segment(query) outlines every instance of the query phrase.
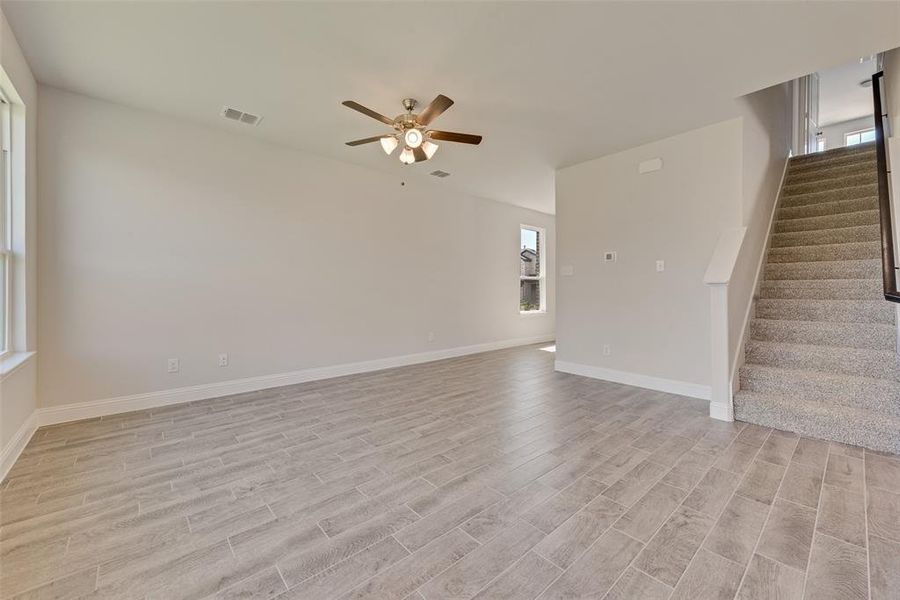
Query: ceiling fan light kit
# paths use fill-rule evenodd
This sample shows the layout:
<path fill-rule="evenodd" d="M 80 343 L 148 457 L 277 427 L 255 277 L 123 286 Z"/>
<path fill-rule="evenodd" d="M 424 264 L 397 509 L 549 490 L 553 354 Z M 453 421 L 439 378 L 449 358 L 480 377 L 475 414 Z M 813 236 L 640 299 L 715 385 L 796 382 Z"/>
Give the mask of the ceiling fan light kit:
<path fill-rule="evenodd" d="M 385 136 L 380 138 L 380 142 L 383 149 L 387 155 L 391 155 L 394 150 L 396 149 L 399 144 L 396 136 Z"/>
<path fill-rule="evenodd" d="M 415 99 L 407 98 L 401 101 L 406 112 L 391 119 L 353 101 L 344 101 L 342 104 L 394 128 L 397 133 L 366 138 L 347 142 L 350 147 L 379 141 L 386 154 L 390 155 L 403 142 L 404 147 L 399 156 L 399 160 L 405 165 L 426 161 L 433 157 L 439 147 L 433 140 L 479 145 L 482 140 L 482 136 L 426 129 L 431 122 L 454 103 L 451 99 L 443 95 L 438 95 L 420 114 L 412 113 L 418 103 Z"/>

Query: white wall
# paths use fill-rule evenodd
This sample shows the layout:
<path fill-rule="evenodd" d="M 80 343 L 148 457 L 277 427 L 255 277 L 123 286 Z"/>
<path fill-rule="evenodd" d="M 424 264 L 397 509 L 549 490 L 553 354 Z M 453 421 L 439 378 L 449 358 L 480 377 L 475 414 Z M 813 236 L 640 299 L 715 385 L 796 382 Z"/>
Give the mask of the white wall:
<path fill-rule="evenodd" d="M 852 132 L 872 128 L 874 127 L 874 116 L 867 116 L 821 127 L 821 130 L 826 139 L 826 150 L 845 146 L 844 134 Z"/>
<path fill-rule="evenodd" d="M 702 278 L 721 228 L 741 222 L 741 120 L 733 119 L 557 171 L 557 196 L 558 266 L 574 266 L 574 275 L 558 280 L 557 359 L 567 371 L 574 365 L 610 370 L 620 374 L 683 382 L 700 395 L 709 382 L 709 298 Z M 661 157 L 664 169 L 642 175 L 637 172 L 639 162 Z M 603 251 L 617 251 L 617 263 L 603 262 Z M 665 260 L 665 272 L 655 272 L 655 260 Z M 608 344 L 612 353 L 604 356 L 602 347 Z"/>
<path fill-rule="evenodd" d="M 883 68 L 884 76 L 885 94 L 887 98 L 887 112 L 891 116 L 892 124 L 900 125 L 900 48 L 896 48 L 884 53 Z M 895 135 L 900 135 L 897 126 L 893 126 Z"/>
<path fill-rule="evenodd" d="M 731 279 L 729 299 L 729 365 L 739 353 L 741 334 L 754 293 L 757 270 L 766 242 L 769 224 L 790 145 L 791 129 L 791 87 L 785 83 L 734 101 L 736 118 L 557 171 L 558 266 L 574 266 L 574 276 L 559 278 L 557 333 L 558 369 L 703 397 L 710 395 L 710 299 L 703 278 L 720 233 L 729 228 L 748 228 Z M 661 157 L 664 169 L 642 175 L 637 172 L 640 161 Z M 604 250 L 617 250 L 618 262 L 604 263 L 602 257 Z M 655 272 L 655 260 L 665 260 L 665 272 Z M 610 355 L 603 354 L 603 345 L 610 345 Z"/>
<path fill-rule="evenodd" d="M 23 353 L 36 351 L 37 338 L 36 216 L 37 206 L 36 144 L 37 126 L 37 85 L 16 40 L 2 12 L 0 12 L 0 83 L 12 98 L 12 141 L 15 150 L 12 159 L 13 184 L 13 297 L 12 348 L 17 356 L 13 357 L 20 366 L 0 376 L 0 478 L 9 465 L 5 461 L 20 449 L 12 446 L 24 443 L 30 435 L 29 420 L 37 406 L 36 391 L 36 364 L 21 364 Z M 0 365 L 0 372 L 11 368 L 7 365 Z"/>
<path fill-rule="evenodd" d="M 39 148 L 41 169 L 40 346 L 39 396 L 42 406 L 50 407 L 207 383 L 505 340 L 552 336 L 554 329 L 553 252 L 555 237 L 553 216 L 456 193 L 441 182 L 401 184 L 402 166 L 391 176 L 227 133 L 41 86 Z M 548 314 L 523 316 L 518 313 L 519 225 L 525 223 L 548 229 Z M 181 358 L 181 373 L 165 373 L 169 356 Z M 229 367 L 217 368 L 218 353 L 230 354 Z"/>
<path fill-rule="evenodd" d="M 746 230 L 741 248 L 734 265 L 728 289 L 729 343 L 728 365 L 734 370 L 735 360 L 742 356 L 747 315 L 757 290 L 757 281 L 767 245 L 770 226 L 791 145 L 792 109 L 791 83 L 784 83 L 749 95 L 736 100 L 736 107 L 740 114 L 742 123 L 741 224 Z"/>

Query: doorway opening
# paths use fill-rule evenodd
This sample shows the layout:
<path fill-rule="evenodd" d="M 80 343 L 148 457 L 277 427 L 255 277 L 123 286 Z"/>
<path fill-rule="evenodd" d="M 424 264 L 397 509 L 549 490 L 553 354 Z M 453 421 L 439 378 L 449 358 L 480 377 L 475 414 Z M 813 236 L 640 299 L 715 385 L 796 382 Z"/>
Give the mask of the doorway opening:
<path fill-rule="evenodd" d="M 880 70 L 880 54 L 858 58 L 850 62 L 816 72 L 795 80 L 794 154 L 804 154 L 829 150 L 874 141 L 875 137 L 871 85 L 872 75 Z"/>

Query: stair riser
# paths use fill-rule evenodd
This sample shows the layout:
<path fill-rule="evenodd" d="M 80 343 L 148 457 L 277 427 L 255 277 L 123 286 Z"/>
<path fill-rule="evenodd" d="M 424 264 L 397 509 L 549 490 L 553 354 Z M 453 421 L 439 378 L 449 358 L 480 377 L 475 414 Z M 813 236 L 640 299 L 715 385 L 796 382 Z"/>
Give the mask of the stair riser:
<path fill-rule="evenodd" d="M 792 207 L 831 202 L 855 199 L 867 197 L 878 196 L 877 182 L 858 186 L 840 188 L 812 193 L 796 194 L 792 194 L 785 192 L 782 195 L 781 208 Z"/>
<path fill-rule="evenodd" d="M 818 371 L 831 373 L 885 379 L 900 382 L 900 364 L 897 359 L 897 354 L 890 351 L 875 352 L 843 348 L 814 346 L 798 346 L 783 344 L 762 343 L 750 341 L 745 357 L 747 363 L 781 368 Z"/>
<path fill-rule="evenodd" d="M 880 259 L 880 243 L 872 242 L 811 246 L 801 246 L 770 249 L 768 256 L 768 263 L 814 262 L 819 261 L 836 261 L 866 259 Z"/>
<path fill-rule="evenodd" d="M 803 183 L 793 184 L 784 186 L 784 190 L 786 194 L 797 194 L 823 192 L 847 187 L 864 185 L 872 183 L 874 176 L 867 173 L 853 176 L 824 179 Z"/>
<path fill-rule="evenodd" d="M 880 229 L 878 224 L 855 227 L 780 233 L 773 235 L 770 247 L 780 247 L 803 246 L 863 242 L 873 241 L 880 242 Z"/>
<path fill-rule="evenodd" d="M 876 279 L 882 277 L 882 272 L 880 260 L 868 259 L 870 260 L 842 261 L 771 263 L 766 265 L 766 279 L 773 280 L 822 279 Z"/>
<path fill-rule="evenodd" d="M 776 406 L 758 404 L 750 401 L 743 401 L 737 396 L 734 404 L 735 418 L 738 420 L 797 433 L 801 435 L 822 439 L 826 439 L 856 446 L 861 446 L 885 452 L 900 453 L 900 426 L 886 426 L 877 430 L 871 423 L 862 424 L 848 422 L 838 416 L 828 415 L 806 411 L 795 403 Z"/>
<path fill-rule="evenodd" d="M 856 212 L 805 218 L 782 220 L 777 221 L 774 225 L 774 233 L 805 231 L 879 224 L 879 214 L 878 210 Z"/>
<path fill-rule="evenodd" d="M 896 331 L 893 326 L 881 324 L 799 322 L 781 321 L 772 321 L 753 319 L 750 324 L 750 337 L 754 340 L 840 347 L 845 347 L 891 351 L 896 348 Z"/>
<path fill-rule="evenodd" d="M 895 382 L 882 380 L 861 381 L 856 379 L 844 381 L 838 376 L 823 379 L 817 378 L 808 378 L 795 371 L 785 371 L 781 372 L 756 370 L 751 367 L 743 367 L 740 375 L 741 389 L 760 393 L 792 398 L 802 398 L 808 400 L 816 400 L 875 411 L 894 416 L 900 416 L 900 388 Z"/>
<path fill-rule="evenodd" d="M 760 297 L 766 299 L 818 299 L 849 300 L 853 299 L 866 300 L 877 300 L 881 298 L 883 292 L 882 283 L 877 280 L 866 280 L 865 283 L 851 287 L 832 286 L 828 287 L 802 286 L 762 286 L 760 290 Z M 794 280 L 781 280 L 789 283 Z"/>
<path fill-rule="evenodd" d="M 895 313 L 893 304 L 885 301 L 880 302 L 858 301 L 854 302 L 794 300 L 766 299 L 760 299 L 756 306 L 756 314 L 758 318 L 781 320 L 874 323 L 893 324 Z"/>
<path fill-rule="evenodd" d="M 877 159 L 875 151 L 869 151 L 871 152 L 859 153 L 805 164 L 792 160 L 789 166 L 789 173 L 801 173 L 815 171 L 820 171 L 836 167 L 866 164 L 874 164 Z"/>
<path fill-rule="evenodd" d="M 825 202 L 782 208 L 778 211 L 777 220 L 784 220 L 822 216 L 878 209 L 877 197 L 863 197 L 861 198 L 829 202 Z"/>
<path fill-rule="evenodd" d="M 876 178 L 876 165 L 874 161 L 867 160 L 861 162 L 839 165 L 829 165 L 819 168 L 797 169 L 790 169 L 785 180 L 785 185 L 794 185 L 804 183 L 817 182 L 823 180 L 861 176 Z"/>

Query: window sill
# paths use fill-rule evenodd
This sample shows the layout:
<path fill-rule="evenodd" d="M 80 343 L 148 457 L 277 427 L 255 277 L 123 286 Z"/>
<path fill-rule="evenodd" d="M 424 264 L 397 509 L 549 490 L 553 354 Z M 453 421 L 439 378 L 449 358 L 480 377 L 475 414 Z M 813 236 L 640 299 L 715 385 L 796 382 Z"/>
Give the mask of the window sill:
<path fill-rule="evenodd" d="M 532 315 L 546 315 L 548 311 L 544 310 L 536 310 L 532 311 L 519 311 L 519 314 L 523 316 Z"/>
<path fill-rule="evenodd" d="M 13 352 L 0 357 L 0 380 L 3 380 L 33 357 L 36 356 L 36 352 L 30 351 L 32 352 Z"/>

